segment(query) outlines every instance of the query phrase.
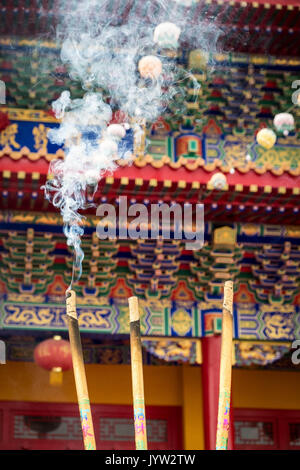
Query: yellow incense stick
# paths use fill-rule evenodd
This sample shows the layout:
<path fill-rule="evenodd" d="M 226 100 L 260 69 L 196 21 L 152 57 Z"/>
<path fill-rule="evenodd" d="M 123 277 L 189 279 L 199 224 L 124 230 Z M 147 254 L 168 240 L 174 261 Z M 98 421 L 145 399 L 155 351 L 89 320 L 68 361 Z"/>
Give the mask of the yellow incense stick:
<path fill-rule="evenodd" d="M 96 445 L 93 424 L 86 377 L 81 342 L 76 307 L 76 293 L 72 290 L 68 290 L 66 293 L 66 306 L 68 322 L 69 336 L 71 348 L 73 367 L 75 381 L 80 415 L 85 450 L 96 450 Z"/>
<path fill-rule="evenodd" d="M 130 326 L 130 338 L 131 360 L 132 383 L 134 418 L 135 436 L 136 450 L 147 450 L 147 445 L 146 421 L 145 410 L 144 390 L 143 375 L 142 350 L 141 344 L 140 323 L 138 301 L 137 297 L 130 297 L 129 300 Z"/>
<path fill-rule="evenodd" d="M 230 423 L 230 408 L 231 386 L 232 362 L 232 347 L 233 325 L 233 316 L 232 312 L 233 304 L 233 281 L 226 281 L 224 288 L 224 299 L 223 304 L 222 327 L 221 348 L 220 367 L 219 394 L 218 417 L 216 444 L 216 450 L 227 450 L 228 446 L 228 439 Z"/>

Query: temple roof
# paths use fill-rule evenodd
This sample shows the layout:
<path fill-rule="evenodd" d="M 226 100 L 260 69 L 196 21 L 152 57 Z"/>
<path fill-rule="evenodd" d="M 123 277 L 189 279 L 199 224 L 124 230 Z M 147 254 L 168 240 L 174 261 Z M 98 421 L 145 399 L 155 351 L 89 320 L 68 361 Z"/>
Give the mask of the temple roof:
<path fill-rule="evenodd" d="M 196 0 L 191 8 L 186 8 L 178 2 L 172 4 L 172 10 L 177 9 L 179 15 L 184 15 L 189 18 L 192 24 L 194 18 L 200 18 L 206 21 L 213 21 L 224 33 L 220 39 L 219 46 L 220 50 L 295 56 L 299 55 L 299 29 L 300 15 L 299 2 L 295 0 L 255 0 Z M 4 1 L 0 10 L 0 35 L 9 35 L 50 38 L 54 37 L 56 24 L 61 15 L 58 8 L 59 2 L 49 1 L 43 3 L 43 8 L 38 7 L 38 1 L 23 2 L 17 0 L 13 2 Z M 111 8 L 120 13 L 121 20 L 125 22 L 128 9 L 124 8 L 124 0 L 114 0 L 114 2 L 108 2 L 107 15 L 111 15 Z M 146 3 L 135 0 L 130 1 L 136 12 L 145 18 L 148 13 L 144 11 Z M 64 3 L 64 12 L 67 7 L 72 8 L 72 2 Z"/>
<path fill-rule="evenodd" d="M 299 180 L 300 176 L 298 139 L 299 133 L 299 107 L 292 104 L 293 84 L 299 75 L 300 59 L 246 54 L 217 54 L 209 58 L 208 67 L 203 66 L 202 55 L 196 50 L 186 54 L 181 51 L 178 59 L 183 66 L 191 69 L 201 84 L 199 97 L 195 99 L 190 81 L 184 83 L 184 103 L 171 103 L 164 116 L 155 123 L 148 126 L 146 156 L 142 150 L 131 165 L 121 160 L 119 168 L 111 175 L 106 175 L 100 182 L 96 200 L 108 195 L 113 202 L 124 192 L 131 198 L 150 200 L 204 202 L 207 220 L 227 220 L 229 213 L 231 220 L 276 223 L 289 223 L 299 210 Z M 21 210 L 54 210 L 53 206 L 46 201 L 41 187 L 45 182 L 50 161 L 57 157 L 63 158 L 63 150 L 49 142 L 47 135 L 48 129 L 59 125 L 50 110 L 50 104 L 64 89 L 70 89 L 73 98 L 82 96 L 84 92 L 76 82 L 71 82 L 66 71 L 60 64 L 58 48 L 54 42 L 27 39 L 11 40 L 1 38 L 0 43 L 0 79 L 5 80 L 7 92 L 7 107 L 1 107 L 2 111 L 7 112 L 11 125 L 0 134 L 0 161 L 2 201 L 3 207 Z M 296 127 L 288 136 L 278 133 L 276 146 L 267 151 L 257 144 L 255 136 L 260 127 L 272 127 L 275 114 L 293 108 Z M 226 178 L 226 184 L 221 191 L 213 187 L 210 182 L 212 175 L 222 171 Z M 184 108 L 182 113 L 174 120 L 174 112 L 179 105 Z M 50 64 L 54 72 L 50 74 L 46 64 Z M 252 159 L 246 159 L 247 153 Z"/>
<path fill-rule="evenodd" d="M 242 365 L 263 356 L 259 364 L 271 363 L 287 351 L 293 338 L 299 336 L 300 314 L 299 266 L 300 154 L 299 140 L 300 108 L 291 100 L 300 73 L 299 42 L 300 7 L 297 0 L 242 1 L 200 0 L 189 10 L 177 4 L 178 13 L 194 19 L 213 20 L 224 32 L 219 44 L 219 52 L 204 59 L 202 51 L 184 46 L 177 54 L 177 64 L 192 71 L 201 85 L 198 100 L 194 94 L 192 84 L 186 79 L 183 102 L 174 101 L 157 121 L 146 126 L 147 147 L 136 152 L 133 134 L 126 135 L 134 157 L 131 163 L 120 160 L 116 172 L 103 175 L 94 199 L 96 204 L 110 203 L 117 209 L 121 196 L 126 195 L 130 204 L 141 202 L 148 207 L 152 203 L 178 203 L 183 210 L 186 205 L 204 203 L 204 247 L 199 251 L 187 249 L 184 240 L 137 239 L 98 240 L 95 230 L 99 222 L 94 209 L 85 210 L 83 248 L 85 254 L 82 277 L 75 285 L 78 296 L 80 326 L 86 334 L 128 334 L 127 300 L 130 295 L 139 295 L 142 308 L 142 330 L 152 350 L 155 336 L 180 338 L 193 337 L 190 343 L 192 357 L 198 338 L 221 331 L 222 287 L 226 279 L 235 279 L 234 332 L 236 341 L 276 341 L 279 346 L 259 344 L 249 352 L 236 343 L 236 356 Z M 64 158 L 64 150 L 48 140 L 48 130 L 60 124 L 50 111 L 51 104 L 64 89 L 69 89 L 73 98 L 80 98 L 84 93 L 79 84 L 70 80 L 66 68 L 62 66 L 54 33 L 57 20 L 56 1 L 43 2 L 43 10 L 39 10 L 35 1 L 16 2 L 3 1 L 0 13 L 0 79 L 6 83 L 7 101 L 0 111 L 11 122 L 0 133 L 0 326 L 8 337 L 12 331 L 36 330 L 39 334 L 66 330 L 64 296 L 72 275 L 72 253 L 63 234 L 63 222 L 57 210 L 45 199 L 42 187 L 48 178 L 49 163 L 55 158 Z M 284 111 L 292 112 L 296 126 L 288 135 L 278 132 L 275 146 L 268 150 L 258 145 L 255 134 L 263 127 L 273 127 L 273 116 Z M 122 21 L 126 21 L 125 1 L 115 0 L 109 4 L 123 12 Z M 213 186 L 211 179 L 219 174 L 225 182 L 222 187 Z M 147 2 L 131 0 L 140 13 Z M 180 104 L 181 113 L 175 113 Z"/>

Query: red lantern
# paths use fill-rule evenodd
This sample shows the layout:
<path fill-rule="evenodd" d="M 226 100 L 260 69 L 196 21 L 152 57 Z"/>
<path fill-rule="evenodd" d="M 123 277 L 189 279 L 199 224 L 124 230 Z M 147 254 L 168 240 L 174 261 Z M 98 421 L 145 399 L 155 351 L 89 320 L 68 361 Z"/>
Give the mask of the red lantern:
<path fill-rule="evenodd" d="M 72 369 L 72 358 L 70 345 L 69 341 L 64 340 L 59 336 L 54 336 L 54 338 L 46 340 L 37 345 L 34 351 L 34 359 L 36 364 L 42 368 L 50 371 L 50 384 L 56 386 L 62 384 L 62 372 Z"/>
<path fill-rule="evenodd" d="M 4 112 L 0 111 L 0 132 L 6 129 L 10 124 L 9 117 L 8 119 L 8 114 Z"/>

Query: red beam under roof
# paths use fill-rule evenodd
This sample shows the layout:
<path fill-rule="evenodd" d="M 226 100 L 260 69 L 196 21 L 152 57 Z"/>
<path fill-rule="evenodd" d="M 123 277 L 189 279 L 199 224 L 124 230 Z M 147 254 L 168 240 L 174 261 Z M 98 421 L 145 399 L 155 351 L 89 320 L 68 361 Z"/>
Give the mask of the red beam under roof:
<path fill-rule="evenodd" d="M 139 167 L 134 164 L 130 166 L 119 167 L 111 174 L 104 175 L 103 178 L 107 176 L 112 176 L 117 181 L 124 177 L 135 182 L 135 178 L 140 178 L 145 181 L 156 180 L 158 183 L 167 180 L 177 183 L 181 180 L 191 185 L 195 180 L 205 185 L 210 180 L 212 173 L 205 170 L 204 168 L 200 167 L 192 171 L 184 167 L 173 169 L 166 165 L 156 168 L 149 164 Z M 256 173 L 254 170 L 250 170 L 245 174 L 236 170 L 234 174 L 227 174 L 227 181 L 229 185 L 241 184 L 245 187 L 252 185 L 256 185 L 262 187 L 268 185 L 274 188 L 284 187 L 290 189 L 300 187 L 300 175 L 294 176 L 285 171 L 279 175 L 272 174 L 271 170 L 260 174 Z M 29 174 L 36 173 L 46 176 L 49 168 L 49 164 L 43 157 L 33 162 L 24 157 L 17 161 L 12 160 L 9 156 L 5 156 L 0 159 L 0 172 L 9 172 L 16 174 L 24 172 Z M 3 177 L 0 173 L 0 185 Z M 220 170 L 215 169 L 215 173 Z"/>
<path fill-rule="evenodd" d="M 300 3 L 299 0 L 266 0 L 268 1 L 262 0 L 218 0 L 218 3 L 225 3 L 223 4 L 229 3 L 246 4 L 250 4 L 254 6 L 259 5 L 263 5 L 267 8 L 269 8 L 269 5 L 273 5 L 290 6 L 300 7 Z"/>

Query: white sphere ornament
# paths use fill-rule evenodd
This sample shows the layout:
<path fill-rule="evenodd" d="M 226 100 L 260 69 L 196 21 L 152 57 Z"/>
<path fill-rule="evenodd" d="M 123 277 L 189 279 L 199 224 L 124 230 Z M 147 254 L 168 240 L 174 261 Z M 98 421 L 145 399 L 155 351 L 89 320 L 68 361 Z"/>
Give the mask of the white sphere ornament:
<path fill-rule="evenodd" d="M 181 31 L 181 29 L 173 23 L 169 22 L 165 22 L 160 24 L 155 28 L 154 32 L 154 36 L 153 38 L 155 43 L 157 43 L 160 47 L 167 48 L 178 48 L 178 41 Z"/>
<path fill-rule="evenodd" d="M 287 134 L 294 129 L 295 125 L 294 118 L 292 114 L 288 113 L 284 112 L 286 113 L 280 113 L 275 115 L 273 122 L 274 125 L 277 131 L 281 132 L 285 135 L 289 135 Z"/>
<path fill-rule="evenodd" d="M 162 71 L 162 63 L 158 57 L 152 55 L 148 55 L 141 58 L 138 64 L 138 69 L 140 73 L 140 75 L 144 78 L 156 79 L 161 75 Z"/>
<path fill-rule="evenodd" d="M 277 137 L 275 133 L 272 129 L 267 128 L 263 128 L 257 133 L 256 138 L 257 141 L 259 145 L 266 149 L 271 149 L 275 144 Z"/>
<path fill-rule="evenodd" d="M 121 139 L 125 137 L 126 133 L 125 129 L 122 125 L 118 124 L 110 124 L 107 129 L 107 133 L 108 135 L 117 139 Z"/>
<path fill-rule="evenodd" d="M 227 180 L 225 175 L 224 174 L 219 172 L 220 173 L 216 173 L 210 178 L 209 183 L 214 189 L 222 190 L 226 188 L 227 184 Z"/>

